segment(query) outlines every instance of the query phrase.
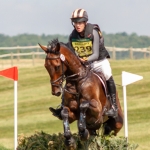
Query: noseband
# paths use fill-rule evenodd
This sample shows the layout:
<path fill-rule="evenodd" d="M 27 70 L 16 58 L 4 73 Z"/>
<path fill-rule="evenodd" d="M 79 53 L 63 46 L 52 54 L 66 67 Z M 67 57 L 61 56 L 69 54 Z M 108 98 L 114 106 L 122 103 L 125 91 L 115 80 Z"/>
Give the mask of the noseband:
<path fill-rule="evenodd" d="M 61 60 L 62 64 L 62 75 L 60 77 L 53 81 L 50 81 L 51 85 L 59 87 L 62 89 L 62 84 L 65 79 L 64 72 L 64 64 L 62 60 L 60 58 L 60 56 L 53 58 L 49 58 L 47 55 L 46 58 L 47 60 L 51 60 L 60 59 Z M 60 84 L 56 84 L 56 82 L 60 81 L 61 79 L 62 81 L 58 83 Z"/>

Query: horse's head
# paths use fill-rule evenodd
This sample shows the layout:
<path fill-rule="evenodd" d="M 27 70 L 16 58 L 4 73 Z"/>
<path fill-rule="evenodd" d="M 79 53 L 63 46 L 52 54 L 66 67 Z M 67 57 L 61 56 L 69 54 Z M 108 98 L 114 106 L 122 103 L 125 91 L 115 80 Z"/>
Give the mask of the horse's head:
<path fill-rule="evenodd" d="M 49 74 L 51 79 L 50 81 L 52 88 L 52 94 L 58 96 L 60 96 L 62 89 L 62 84 L 64 76 L 65 67 L 64 62 L 63 64 L 64 59 L 62 54 L 60 54 L 60 42 L 59 44 L 58 40 L 53 40 L 53 41 L 48 43 L 47 47 L 43 46 L 39 44 L 40 46 L 46 53 L 47 54 L 45 60 L 45 67 Z"/>

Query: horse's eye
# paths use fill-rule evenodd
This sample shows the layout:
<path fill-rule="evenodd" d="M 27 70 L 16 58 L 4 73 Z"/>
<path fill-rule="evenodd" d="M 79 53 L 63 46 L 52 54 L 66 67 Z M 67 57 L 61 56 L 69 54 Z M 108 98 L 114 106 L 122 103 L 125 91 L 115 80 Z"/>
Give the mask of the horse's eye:
<path fill-rule="evenodd" d="M 55 70 L 58 71 L 59 71 L 60 67 L 61 66 L 55 66 Z"/>

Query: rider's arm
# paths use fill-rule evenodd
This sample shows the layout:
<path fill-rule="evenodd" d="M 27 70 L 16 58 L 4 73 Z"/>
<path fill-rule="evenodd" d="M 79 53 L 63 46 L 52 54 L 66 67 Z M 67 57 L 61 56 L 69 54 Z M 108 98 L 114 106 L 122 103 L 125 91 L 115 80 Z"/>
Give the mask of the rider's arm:
<path fill-rule="evenodd" d="M 70 38 L 71 34 L 70 33 L 68 40 L 68 42 L 66 44 L 73 53 L 76 54 L 75 51 L 72 46 Z"/>
<path fill-rule="evenodd" d="M 90 61 L 88 62 L 98 60 L 99 54 L 99 45 L 100 37 L 97 31 L 94 29 L 93 32 L 93 47 L 92 45 L 93 54 L 88 57 L 87 61 Z"/>

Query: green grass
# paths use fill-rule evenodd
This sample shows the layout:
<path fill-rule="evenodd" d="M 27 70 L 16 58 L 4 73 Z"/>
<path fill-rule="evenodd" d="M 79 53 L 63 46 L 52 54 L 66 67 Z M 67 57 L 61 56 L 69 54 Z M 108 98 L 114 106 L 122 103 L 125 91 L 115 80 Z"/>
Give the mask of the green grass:
<path fill-rule="evenodd" d="M 56 118 L 52 116 L 48 108 L 51 106 L 56 108 L 59 103 L 60 105 L 60 97 L 56 97 L 51 95 L 51 87 L 49 81 L 49 76 L 46 70 L 43 66 L 44 60 L 41 66 L 35 67 L 23 68 L 19 67 L 18 94 L 18 135 L 23 134 L 29 136 L 35 133 L 35 131 L 43 131 L 50 134 L 54 133 L 63 132 L 62 122 Z M 121 75 L 122 71 L 130 72 L 136 74 L 143 76 L 144 79 L 127 86 L 127 94 L 128 116 L 128 120 L 129 142 L 140 144 L 137 150 L 148 150 L 150 146 L 150 104 L 149 100 L 150 94 L 150 66 L 149 68 L 150 60 L 148 59 L 144 60 L 128 60 L 110 61 L 113 71 L 114 78 L 117 85 L 121 85 Z M 13 81 L 3 77 L 0 77 L 0 111 L 1 109 L 0 118 L 0 145 L 7 148 L 12 150 L 14 145 L 14 137 L 13 133 L 14 125 L 14 110 L 13 112 L 14 104 L 14 86 Z M 122 86 L 116 86 L 119 93 L 120 101 L 123 108 L 123 97 Z M 71 129 L 73 132 L 77 132 L 76 123 L 71 124 Z M 124 128 L 122 129 L 117 136 L 124 136 Z"/>

